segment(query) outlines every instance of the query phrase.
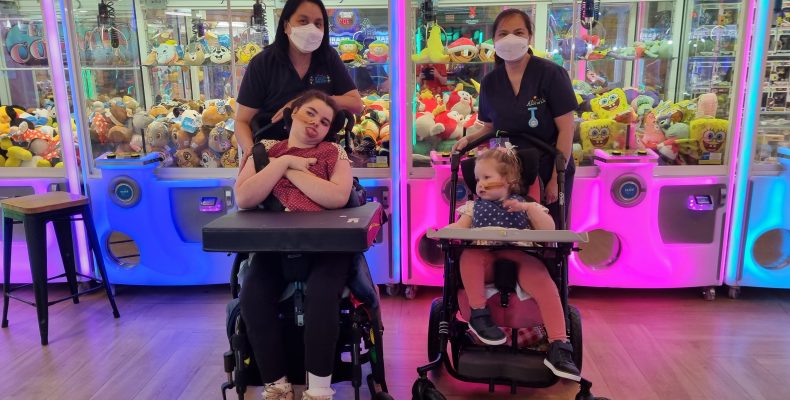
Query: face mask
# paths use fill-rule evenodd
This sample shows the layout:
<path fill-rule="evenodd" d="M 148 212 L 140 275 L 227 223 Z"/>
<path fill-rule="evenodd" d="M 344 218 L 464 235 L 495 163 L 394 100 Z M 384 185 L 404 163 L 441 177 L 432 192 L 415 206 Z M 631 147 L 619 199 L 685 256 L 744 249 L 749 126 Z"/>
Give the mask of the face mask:
<path fill-rule="evenodd" d="M 494 44 L 496 55 L 497 55 L 506 61 L 512 61 L 517 60 L 524 56 L 529 51 L 529 40 L 524 37 L 509 34 L 503 38 L 497 40 Z"/>
<path fill-rule="evenodd" d="M 301 26 L 291 26 L 290 40 L 297 49 L 304 53 L 311 53 L 320 47 L 325 33 L 313 24 L 309 24 Z"/>

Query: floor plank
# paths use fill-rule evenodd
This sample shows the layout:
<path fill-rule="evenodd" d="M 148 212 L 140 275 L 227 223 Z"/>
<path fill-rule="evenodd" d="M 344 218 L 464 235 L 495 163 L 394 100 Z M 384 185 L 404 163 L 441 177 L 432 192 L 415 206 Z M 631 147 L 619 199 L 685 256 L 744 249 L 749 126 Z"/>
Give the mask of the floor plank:
<path fill-rule="evenodd" d="M 106 297 L 97 293 L 84 297 L 79 305 L 63 303 L 50 307 L 50 346 L 40 347 L 34 308 L 12 301 L 9 327 L 0 331 L 0 399 L 115 399 L 119 400 L 178 399 L 218 399 L 224 377 L 221 354 L 227 349 L 224 324 L 228 291 L 224 286 L 148 288 L 120 286 L 117 299 L 122 318 L 113 320 Z M 584 329 L 584 374 L 593 381 L 596 395 L 619 399 L 752 399 L 781 400 L 790 398 L 790 386 L 786 385 L 790 362 L 790 292 L 744 288 L 741 300 L 720 298 L 713 302 L 702 301 L 697 290 L 613 290 L 574 288 L 572 301 L 581 311 Z M 440 290 L 423 288 L 415 301 L 383 296 L 385 363 L 390 390 L 396 399 L 409 399 L 416 367 L 425 363 L 428 312 L 432 299 L 440 295 Z M 431 376 L 448 399 L 572 399 L 578 388 L 572 383 L 560 383 L 548 389 L 520 389 L 516 397 L 507 396 L 508 388 L 497 388 L 497 392 L 489 395 L 487 386 L 458 382 L 445 372 Z M 351 398 L 353 391 L 349 383 L 336 385 L 338 399 Z M 52 286 L 53 297 L 66 291 L 62 285 Z M 363 399 L 368 398 L 367 389 L 363 387 Z"/>

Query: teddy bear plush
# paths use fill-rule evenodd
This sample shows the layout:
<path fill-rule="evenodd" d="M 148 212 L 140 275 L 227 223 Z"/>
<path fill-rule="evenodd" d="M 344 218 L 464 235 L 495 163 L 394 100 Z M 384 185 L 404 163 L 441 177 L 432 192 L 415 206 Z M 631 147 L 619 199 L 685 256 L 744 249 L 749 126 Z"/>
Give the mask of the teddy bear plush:
<path fill-rule="evenodd" d="M 197 152 L 193 149 L 188 147 L 177 150 L 175 154 L 175 161 L 177 166 L 183 168 L 194 168 L 200 166 L 201 159 Z"/>
<path fill-rule="evenodd" d="M 233 147 L 232 141 L 233 133 L 225 129 L 225 122 L 220 122 L 210 131 L 208 139 L 208 147 L 216 153 L 222 154 Z"/>
<path fill-rule="evenodd" d="M 221 159 L 221 163 L 224 168 L 238 168 L 239 164 L 238 163 L 238 152 L 237 147 L 232 147 L 222 154 Z"/>

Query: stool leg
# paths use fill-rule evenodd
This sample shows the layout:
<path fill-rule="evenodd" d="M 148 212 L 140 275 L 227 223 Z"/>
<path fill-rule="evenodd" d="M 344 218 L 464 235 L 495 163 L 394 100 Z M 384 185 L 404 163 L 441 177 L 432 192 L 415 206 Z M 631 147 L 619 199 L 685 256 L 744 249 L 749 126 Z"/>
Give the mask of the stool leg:
<path fill-rule="evenodd" d="M 47 276 L 46 231 L 46 225 L 45 221 L 34 217 L 26 217 L 23 222 L 25 227 L 27 245 L 35 295 L 35 303 L 37 311 L 42 345 L 48 345 L 48 299 Z"/>
<path fill-rule="evenodd" d="M 58 220 L 53 220 L 53 223 L 62 260 L 72 298 L 74 304 L 79 304 L 79 299 L 77 290 L 76 267 L 71 225 L 72 223 L 70 220 L 60 219 Z"/>
<path fill-rule="evenodd" d="M 9 218 L 3 217 L 3 302 L 2 327 L 4 328 L 8 326 L 8 322 L 7 315 L 8 315 L 10 282 L 11 262 L 12 239 L 13 233 L 13 219 Z"/>
<path fill-rule="evenodd" d="M 96 260 L 100 275 L 102 279 L 102 283 L 106 289 L 107 295 L 112 307 L 114 317 L 119 319 L 120 315 L 117 308 L 114 296 L 110 287 L 110 284 L 104 262 L 99 241 L 92 218 L 90 209 L 87 206 L 82 213 L 83 219 L 91 248 Z"/>

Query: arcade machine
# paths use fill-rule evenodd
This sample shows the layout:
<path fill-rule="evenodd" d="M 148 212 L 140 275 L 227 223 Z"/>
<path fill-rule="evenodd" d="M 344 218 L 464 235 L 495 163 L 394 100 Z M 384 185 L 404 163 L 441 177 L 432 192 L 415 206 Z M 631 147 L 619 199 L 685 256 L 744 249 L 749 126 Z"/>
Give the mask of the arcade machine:
<path fill-rule="evenodd" d="M 94 199 L 95 218 L 111 278 L 117 284 L 178 285 L 226 283 L 232 258 L 219 254 L 206 254 L 201 250 L 200 235 L 202 226 L 234 209 L 233 187 L 238 168 L 238 149 L 234 134 L 235 97 L 248 62 L 273 39 L 279 12 L 270 3 L 254 0 L 222 3 L 210 0 L 149 2 L 97 0 L 94 4 L 78 3 L 77 10 L 69 20 L 72 54 L 70 66 L 81 73 L 74 76 L 75 89 L 86 101 L 78 105 L 84 118 L 80 125 L 85 152 L 91 155 L 85 169 L 86 180 Z M 368 18 L 360 19 L 357 10 L 350 14 L 355 18 L 338 18 L 350 28 L 365 26 L 359 40 L 377 35 L 386 37 L 386 8 L 378 7 L 378 13 L 385 19 L 375 29 Z M 371 186 L 371 198 L 387 200 L 389 168 L 371 168 L 372 173 L 355 175 L 368 179 L 363 183 Z M 373 247 L 382 276 L 377 280 L 387 284 L 397 275 L 390 264 L 388 244 Z M 375 153 L 361 161 L 365 167 L 386 167 L 386 158 Z M 367 99 L 387 117 L 383 100 L 372 96 Z M 371 58 L 385 48 L 377 36 Z M 354 61 L 362 64 L 367 54 L 361 53 Z M 387 56 L 385 51 L 380 59 L 384 70 Z M 73 3 L 65 1 L 65 6 L 73 10 Z"/>
<path fill-rule="evenodd" d="M 722 283 L 721 257 L 724 222 L 732 149 L 739 132 L 737 120 L 726 118 L 740 108 L 738 68 L 746 59 L 737 51 L 743 44 L 739 37 L 751 27 L 744 4 L 736 2 L 702 1 L 681 2 L 661 1 L 630 3 L 582 1 L 579 6 L 577 49 L 571 71 L 580 105 L 574 157 L 579 165 L 574 183 L 570 211 L 570 229 L 590 232 L 590 242 L 581 245 L 581 251 L 570 256 L 569 284 L 581 286 L 647 288 L 703 287 L 706 300 L 715 298 L 715 287 Z"/>
<path fill-rule="evenodd" d="M 755 110 L 759 112 L 746 112 L 742 125 L 744 132 L 755 132 L 742 137 L 732 198 L 731 225 L 727 256 L 728 260 L 724 281 L 729 287 L 729 297 L 738 298 L 741 286 L 779 288 L 790 288 L 790 227 L 790 215 L 787 205 L 790 200 L 790 107 L 787 103 L 787 97 L 790 68 L 790 49 L 787 45 L 787 40 L 790 36 L 790 1 L 767 2 L 758 2 L 755 24 L 757 28 L 752 35 L 752 57 L 749 68 L 753 71 L 765 71 L 761 74 L 753 74 L 749 77 L 747 89 L 748 93 L 761 93 L 760 96 L 749 96 L 744 105 L 744 110 Z"/>
<path fill-rule="evenodd" d="M 61 148 L 66 144 L 76 148 L 70 143 L 61 143 L 59 124 L 64 123 L 57 118 L 52 78 L 49 62 L 62 62 L 61 56 L 50 57 L 47 47 L 46 22 L 43 18 L 41 2 L 32 0 L 0 1 L 0 46 L 2 50 L 0 57 L 0 168 L 0 198 L 16 197 L 58 190 L 67 190 L 67 174 Z M 23 225 L 15 225 L 12 250 L 12 278 L 14 282 L 25 283 L 31 282 L 28 256 Z M 47 230 L 47 259 L 53 272 L 62 270 L 62 262 L 53 230 L 50 226 Z M 68 105 L 67 98 L 58 103 Z M 76 172 L 76 160 L 68 160 L 73 164 Z M 60 21 L 55 21 L 51 26 L 58 26 Z"/>

